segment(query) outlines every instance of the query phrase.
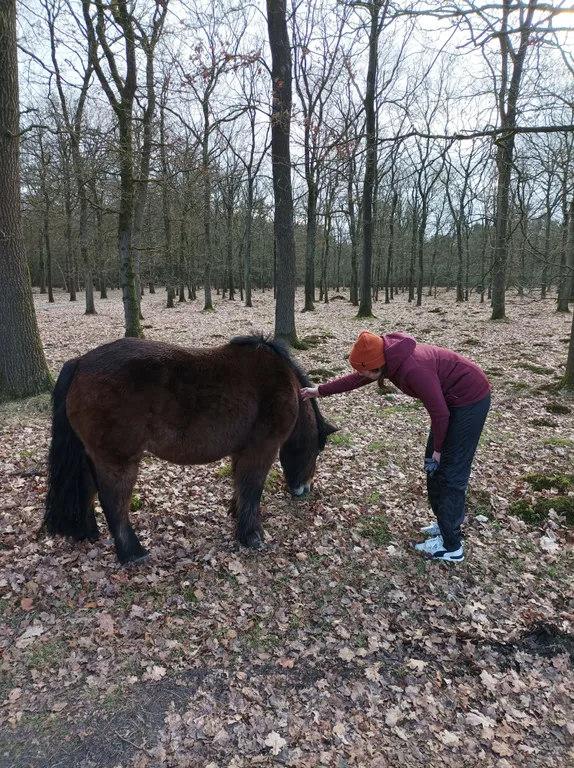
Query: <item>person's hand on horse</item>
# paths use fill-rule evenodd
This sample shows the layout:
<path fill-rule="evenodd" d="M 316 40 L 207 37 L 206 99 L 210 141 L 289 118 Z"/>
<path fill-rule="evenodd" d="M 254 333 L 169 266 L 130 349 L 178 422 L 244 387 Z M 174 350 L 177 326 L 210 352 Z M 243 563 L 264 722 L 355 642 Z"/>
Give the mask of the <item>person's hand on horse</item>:
<path fill-rule="evenodd" d="M 300 391 L 301 398 L 304 400 L 315 398 L 319 397 L 319 386 L 313 387 L 303 387 Z"/>

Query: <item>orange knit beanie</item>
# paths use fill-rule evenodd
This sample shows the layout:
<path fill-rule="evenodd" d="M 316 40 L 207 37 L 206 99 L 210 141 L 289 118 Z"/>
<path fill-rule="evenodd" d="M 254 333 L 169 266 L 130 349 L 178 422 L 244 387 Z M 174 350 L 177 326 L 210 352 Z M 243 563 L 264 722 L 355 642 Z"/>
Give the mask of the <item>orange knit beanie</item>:
<path fill-rule="evenodd" d="M 349 359 L 351 366 L 358 371 L 373 370 L 381 367 L 385 364 L 384 341 L 382 337 L 368 331 L 363 331 L 360 334 L 351 351 Z"/>

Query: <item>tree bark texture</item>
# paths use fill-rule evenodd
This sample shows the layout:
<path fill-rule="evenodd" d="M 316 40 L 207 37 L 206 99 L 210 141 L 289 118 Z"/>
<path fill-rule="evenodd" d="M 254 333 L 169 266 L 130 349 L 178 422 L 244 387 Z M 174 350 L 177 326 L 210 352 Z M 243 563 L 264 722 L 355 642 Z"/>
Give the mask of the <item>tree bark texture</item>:
<path fill-rule="evenodd" d="M 295 251 L 290 150 L 290 130 L 292 103 L 292 62 L 286 18 L 285 0 L 267 0 L 267 17 L 269 40 L 272 57 L 272 120 L 271 135 L 273 181 L 275 204 L 274 226 L 277 257 L 275 335 L 293 344 L 297 343 L 295 320 Z"/>
<path fill-rule="evenodd" d="M 42 347 L 35 314 L 23 239 L 20 192 L 19 149 L 19 99 L 15 0 L 0 0 L 0 309 L 0 400 L 21 398 L 49 391 L 52 383 Z"/>

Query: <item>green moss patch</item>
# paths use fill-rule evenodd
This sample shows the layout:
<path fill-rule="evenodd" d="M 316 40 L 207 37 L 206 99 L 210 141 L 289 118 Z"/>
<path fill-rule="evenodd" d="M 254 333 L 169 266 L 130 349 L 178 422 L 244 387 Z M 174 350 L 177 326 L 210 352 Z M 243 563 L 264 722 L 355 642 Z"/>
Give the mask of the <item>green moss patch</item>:
<path fill-rule="evenodd" d="M 565 414 L 570 413 L 571 409 L 567 406 L 561 403 L 555 402 L 550 403 L 546 404 L 545 408 L 548 412 L 558 414 Z"/>
<path fill-rule="evenodd" d="M 529 473 L 522 478 L 529 483 L 533 490 L 539 491 L 555 489 L 562 492 L 574 487 L 574 474 L 566 473 L 554 473 L 550 474 L 534 473 Z"/>
<path fill-rule="evenodd" d="M 326 342 L 333 335 L 328 331 L 316 331 L 305 336 L 301 338 L 301 342 L 309 347 L 315 347 Z"/>
<path fill-rule="evenodd" d="M 139 494 L 132 494 L 130 502 L 130 511 L 134 512 L 142 508 L 143 503 Z"/>
<path fill-rule="evenodd" d="M 328 436 L 328 442 L 338 446 L 340 445 L 347 446 L 351 445 L 351 437 L 348 435 L 333 434 Z"/>
<path fill-rule="evenodd" d="M 491 513 L 491 496 L 490 492 L 484 489 L 473 489 L 471 488 L 467 495 L 467 507 L 475 514 L 487 515 Z"/>
<path fill-rule="evenodd" d="M 530 424 L 534 426 L 541 427 L 554 427 L 558 426 L 557 422 L 549 418 L 537 418 L 530 420 Z"/>
<path fill-rule="evenodd" d="M 567 525 L 574 525 L 574 497 L 566 496 L 557 496 L 549 498 L 539 499 L 533 504 L 525 500 L 517 501 L 510 505 L 509 509 L 509 513 L 519 518 L 532 525 L 539 525 L 547 518 L 549 513 L 553 509 L 558 515 L 564 515 Z"/>
<path fill-rule="evenodd" d="M 358 521 L 360 530 L 362 536 L 369 539 L 378 546 L 385 546 L 392 540 L 388 528 L 388 523 L 386 518 L 381 516 L 372 516 L 374 517 L 362 518 Z"/>
<path fill-rule="evenodd" d="M 549 375 L 555 373 L 555 370 L 552 368 L 540 366 L 534 364 L 528 363 L 519 363 L 516 367 L 528 370 L 533 373 L 540 375 Z"/>
<path fill-rule="evenodd" d="M 276 470 L 271 470 L 268 474 L 264 486 L 266 491 L 275 491 L 279 489 L 281 482 L 281 473 Z"/>
<path fill-rule="evenodd" d="M 568 448 L 572 447 L 572 441 L 567 438 L 553 437 L 549 437 L 542 440 L 542 445 L 547 446 L 553 446 L 564 447 Z"/>
<path fill-rule="evenodd" d="M 218 478 L 224 478 L 232 476 L 232 467 L 231 463 L 226 463 L 218 469 L 217 474 Z"/>
<path fill-rule="evenodd" d="M 478 346 L 482 344 L 483 343 L 479 340 L 475 338 L 470 337 L 466 339 L 465 339 L 463 343 L 464 344 L 470 346 Z"/>
<path fill-rule="evenodd" d="M 332 369 L 318 367 L 320 368 L 315 368 L 308 371 L 308 375 L 311 380 L 315 382 L 319 382 L 336 377 L 335 373 Z"/>

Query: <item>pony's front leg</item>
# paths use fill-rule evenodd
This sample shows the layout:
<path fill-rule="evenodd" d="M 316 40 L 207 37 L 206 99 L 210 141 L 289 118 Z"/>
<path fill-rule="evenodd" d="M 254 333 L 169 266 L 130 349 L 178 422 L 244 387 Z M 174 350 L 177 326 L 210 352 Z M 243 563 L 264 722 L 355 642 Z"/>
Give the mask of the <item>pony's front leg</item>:
<path fill-rule="evenodd" d="M 236 487 L 234 487 L 233 494 L 228 507 L 228 515 L 237 521 L 238 515 L 238 492 Z M 235 484 L 235 478 L 236 468 L 237 462 L 236 457 L 232 457 L 232 475 Z"/>
<path fill-rule="evenodd" d="M 116 546 L 116 551 L 119 561 L 123 564 L 130 562 L 141 563 L 149 554 L 141 544 L 130 523 L 129 516 L 131 497 L 137 476 L 138 462 L 129 464 L 96 466 L 98 491 L 99 499 Z"/>
<path fill-rule="evenodd" d="M 261 518 L 260 502 L 266 477 L 277 452 L 277 447 L 261 446 L 255 457 L 252 450 L 237 458 L 234 477 L 235 495 L 237 499 L 236 536 L 239 542 L 246 547 L 259 548 L 263 545 L 264 535 Z"/>

